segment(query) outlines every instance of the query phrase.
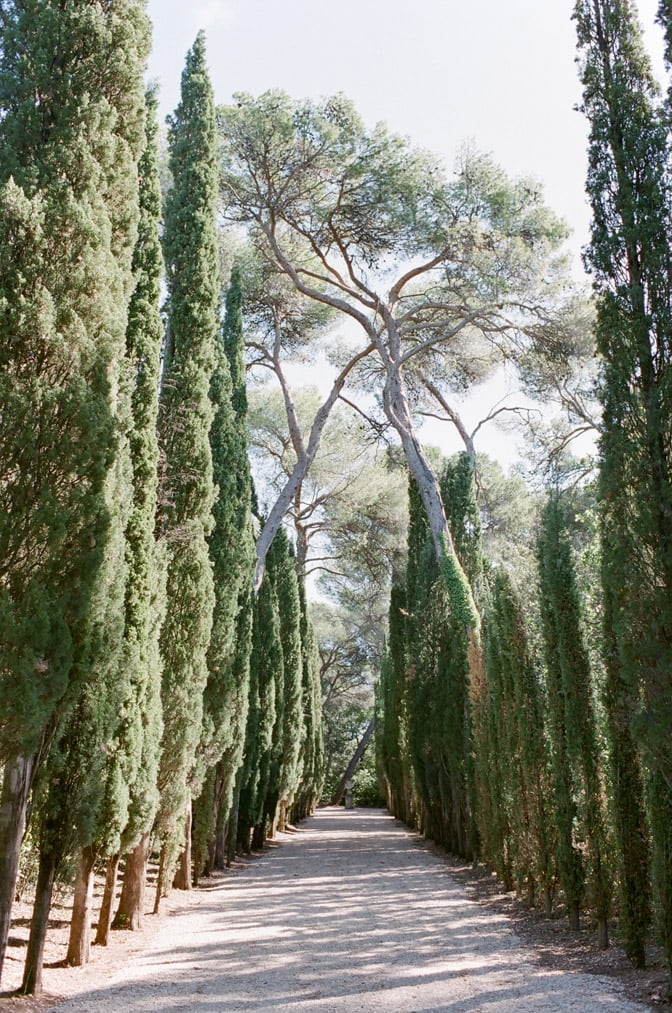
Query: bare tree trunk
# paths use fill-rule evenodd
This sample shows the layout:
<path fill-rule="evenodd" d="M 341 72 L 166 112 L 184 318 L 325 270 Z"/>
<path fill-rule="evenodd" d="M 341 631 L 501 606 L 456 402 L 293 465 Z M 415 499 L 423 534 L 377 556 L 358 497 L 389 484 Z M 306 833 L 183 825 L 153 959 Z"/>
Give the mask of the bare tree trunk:
<path fill-rule="evenodd" d="M 40 853 L 38 874 L 23 981 L 20 992 L 27 995 L 40 995 L 42 991 L 43 955 L 57 863 L 56 852 Z"/>
<path fill-rule="evenodd" d="M 72 966 L 82 966 L 88 963 L 90 957 L 91 935 L 91 922 L 93 903 L 93 893 L 95 854 L 92 846 L 86 846 L 81 852 L 75 890 L 68 948 L 66 958 L 66 963 Z"/>
<path fill-rule="evenodd" d="M 276 374 L 282 388 L 290 434 L 297 458 L 292 474 L 288 478 L 272 508 L 257 540 L 256 549 L 258 560 L 254 580 L 255 595 L 260 588 L 264 573 L 266 557 L 271 544 L 301 484 L 308 474 L 319 448 L 322 434 L 332 408 L 338 399 L 350 373 L 358 363 L 372 352 L 374 346 L 371 344 L 351 358 L 337 376 L 328 395 L 316 414 L 311 427 L 307 444 L 304 444 L 288 385 L 276 359 Z"/>
<path fill-rule="evenodd" d="M 374 719 L 371 719 L 353 756 L 349 763 L 347 768 L 338 785 L 331 800 L 331 805 L 339 805 L 345 791 L 346 783 L 353 775 L 366 749 L 374 730 Z"/>
<path fill-rule="evenodd" d="M 154 904 L 153 911 L 155 915 L 159 913 L 161 901 L 166 892 L 167 869 L 168 859 L 168 849 L 165 843 L 161 848 Z"/>
<path fill-rule="evenodd" d="M 106 866 L 106 874 L 104 890 L 95 939 L 95 945 L 106 946 L 108 945 L 112 916 L 117 884 L 120 855 L 116 854 L 108 859 Z"/>
<path fill-rule="evenodd" d="M 192 856 L 191 839 L 192 811 L 191 798 L 187 807 L 187 813 L 185 821 L 185 830 L 184 847 L 181 853 L 178 864 L 173 883 L 173 888 L 188 891 L 192 888 L 191 874 Z"/>
<path fill-rule="evenodd" d="M 19 756 L 9 761 L 4 768 L 0 801 L 0 980 L 8 939 L 14 898 L 19 867 L 21 845 L 25 829 L 26 813 L 36 758 Z"/>
<path fill-rule="evenodd" d="M 112 924 L 112 929 L 129 929 L 133 931 L 139 930 L 142 926 L 144 917 L 146 870 L 150 844 L 150 835 L 148 831 L 142 837 L 137 846 L 126 858 L 121 894 L 117 911 Z"/>
<path fill-rule="evenodd" d="M 242 767 L 237 774 L 232 806 L 227 829 L 226 844 L 226 865 L 228 869 L 231 865 L 236 852 L 236 848 L 238 833 L 238 824 L 242 776 Z"/>

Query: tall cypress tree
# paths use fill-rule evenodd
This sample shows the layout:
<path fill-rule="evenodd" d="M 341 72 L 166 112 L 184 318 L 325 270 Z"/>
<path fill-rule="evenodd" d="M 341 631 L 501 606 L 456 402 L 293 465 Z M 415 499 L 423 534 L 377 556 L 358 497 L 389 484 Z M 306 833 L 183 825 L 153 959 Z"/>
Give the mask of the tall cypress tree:
<path fill-rule="evenodd" d="M 498 706 L 496 738 L 486 760 L 498 774 L 500 786 L 505 783 L 505 789 L 489 799 L 490 811 L 504 804 L 509 807 L 507 815 L 514 835 L 514 874 L 519 887 L 525 882 L 530 902 L 543 899 L 546 912 L 550 915 L 552 890 L 555 877 L 555 845 L 549 801 L 551 791 L 541 684 L 530 649 L 523 611 L 510 577 L 505 570 L 498 570 L 494 576 L 488 626 L 488 679 L 493 707 Z M 496 693 L 494 687 L 499 684 L 502 692 Z M 483 813 L 479 824 L 483 827 Z"/>
<path fill-rule="evenodd" d="M 3 516 L 10 520 L 0 524 L 3 575 L 0 584 L 0 720 L 2 757 L 6 761 L 0 835 L 0 962 L 4 953 L 6 926 L 26 795 L 39 754 L 46 755 L 55 730 L 62 735 L 65 715 L 77 712 L 89 663 L 117 639 L 118 623 L 92 596 L 94 586 L 115 586 L 108 604 L 116 610 L 121 584 L 113 572 L 112 557 L 119 554 L 121 516 L 110 515 L 117 479 L 123 483 L 123 443 L 126 420 L 122 370 L 127 307 L 132 285 L 131 260 L 137 220 L 137 161 L 143 138 L 142 71 L 148 48 L 149 30 L 142 2 L 123 2 L 110 11 L 88 2 L 66 7 L 55 3 L 3 3 L 3 37 L 0 58 L 0 220 L 2 329 L 0 379 L 3 408 L 2 461 Z M 31 953 L 38 978 L 41 960 L 33 945 Z M 84 806 L 82 794 L 72 804 Z"/>
<path fill-rule="evenodd" d="M 648 771 L 647 799 L 652 845 L 655 908 L 659 933 L 672 969 L 672 751 L 669 738 L 672 715 L 672 467 L 670 431 L 672 415 L 672 312 L 669 296 L 672 284 L 669 238 L 672 228 L 672 188 L 667 121 L 644 49 L 633 5 L 627 0 L 580 0 L 575 9 L 584 93 L 583 108 L 591 123 L 587 187 L 594 215 L 588 259 L 598 295 L 597 339 L 603 359 L 603 425 L 601 445 L 601 505 L 603 520 L 603 573 L 610 625 L 606 641 L 615 648 L 607 663 L 618 666 L 618 692 L 610 721 L 611 752 L 618 767 L 635 759 L 627 739 L 633 733 Z M 632 810 L 616 815 L 624 831 L 621 842 L 623 870 L 629 862 L 625 851 L 635 847 L 638 799 L 632 798 Z M 660 16 L 669 33 L 669 4 L 660 4 Z M 633 943 L 634 960 L 642 962 L 642 943 Z M 616 804 L 630 806 L 621 795 Z M 634 789 L 638 782 L 627 774 Z M 619 586 L 625 571 L 629 579 Z"/>
<path fill-rule="evenodd" d="M 203 694 L 208 678 L 207 653 L 211 633 L 214 596 L 212 569 L 208 549 L 214 497 L 212 459 L 209 435 L 213 414 L 209 393 L 214 366 L 220 296 L 216 228 L 217 168 L 214 102 L 206 65 L 204 35 L 200 33 L 188 54 L 181 84 L 181 100 L 169 125 L 169 165 L 173 182 L 165 206 L 164 245 L 167 285 L 167 333 L 160 399 L 159 430 L 163 466 L 158 527 L 168 546 L 167 612 L 160 639 L 163 668 L 162 699 L 164 724 L 158 785 L 161 796 L 156 828 L 162 845 L 161 873 L 157 887 L 157 906 L 171 879 L 175 860 L 190 827 L 190 797 L 196 770 L 196 755 L 202 732 Z M 189 874 L 183 876 L 184 887 L 191 880 Z"/>
<path fill-rule="evenodd" d="M 303 724 L 305 731 L 299 761 L 300 783 L 293 803 L 292 820 L 299 821 L 311 813 L 320 799 L 324 780 L 325 764 L 322 722 L 322 701 L 319 666 L 319 658 L 315 636 L 308 612 L 305 590 L 305 581 L 299 578 L 301 617 L 300 633 L 301 637 Z"/>
<path fill-rule="evenodd" d="M 210 433 L 214 481 L 218 491 L 213 510 L 214 527 L 208 544 L 213 567 L 215 598 L 212 633 L 208 650 L 208 679 L 204 699 L 204 724 L 199 755 L 204 766 L 212 771 L 196 804 L 195 825 L 195 876 L 205 865 L 205 854 L 215 835 L 216 827 L 223 829 L 229 818 L 236 774 L 242 760 L 249 688 L 250 614 L 249 592 L 253 573 L 254 548 L 251 524 L 251 487 L 246 435 L 247 404 L 243 350 L 241 277 L 238 267 L 234 267 L 226 299 L 226 310 L 222 331 L 216 346 L 216 364 L 211 381 L 210 394 L 215 413 Z"/>
<path fill-rule="evenodd" d="M 276 686 L 281 686 L 284 678 L 277 596 L 271 574 L 275 555 L 271 553 L 263 581 L 254 602 L 249 702 L 245 739 L 244 762 L 241 777 L 236 833 L 239 848 L 248 853 L 251 846 L 262 847 L 265 836 L 265 803 L 270 781 L 276 720 Z"/>
<path fill-rule="evenodd" d="M 147 93 L 146 145 L 139 165 L 140 187 L 140 220 L 133 264 L 135 287 L 130 303 L 126 345 L 131 387 L 132 426 L 129 438 L 134 489 L 126 532 L 126 550 L 128 573 L 125 602 L 124 659 L 128 680 L 126 697 L 118 711 L 124 716 L 118 730 L 119 746 L 118 758 L 129 793 L 128 819 L 121 835 L 120 851 L 127 854 L 117 924 L 133 929 L 140 927 L 144 912 L 143 894 L 150 833 L 158 803 L 156 783 L 162 723 L 160 698 L 161 670 L 158 641 L 165 608 L 165 548 L 154 539 L 158 479 L 157 398 L 163 329 L 159 311 L 160 288 L 163 266 L 159 235 L 161 204 L 157 146 L 156 95 L 152 89 Z M 105 944 L 112 908 L 119 852 L 113 852 L 95 941 Z"/>
<path fill-rule="evenodd" d="M 597 913 L 600 946 L 608 946 L 607 924 L 611 905 L 611 885 L 601 767 L 599 756 L 592 679 L 584 635 L 575 569 L 559 495 L 553 494 L 545 508 L 539 550 L 543 632 L 545 641 L 550 728 L 554 761 L 554 782 L 559 843 L 558 861 L 571 919 L 577 924 L 584 878 L 588 872 L 593 904 Z M 577 822 L 587 843 L 587 870 L 578 850 Z"/>

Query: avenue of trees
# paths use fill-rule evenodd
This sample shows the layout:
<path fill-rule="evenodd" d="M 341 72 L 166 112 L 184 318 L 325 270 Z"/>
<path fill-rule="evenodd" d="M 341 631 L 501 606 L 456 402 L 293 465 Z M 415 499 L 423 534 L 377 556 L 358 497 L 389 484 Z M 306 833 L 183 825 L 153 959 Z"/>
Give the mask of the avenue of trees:
<path fill-rule="evenodd" d="M 236 848 L 260 847 L 276 826 L 309 813 L 320 797 L 323 763 L 318 656 L 305 598 L 304 579 L 282 528 L 270 547 L 266 578 L 253 596 L 255 505 L 247 453 L 247 412 L 240 273 L 222 278 L 217 220 L 218 148 L 215 108 L 201 35 L 187 56 L 179 107 L 170 121 L 167 142 L 170 185 L 162 203 L 155 96 L 142 82 L 151 33 L 142 2 L 2 3 L 0 62 L 0 395 L 2 576 L 0 586 L 0 970 L 5 955 L 20 861 L 37 865 L 33 909 L 22 991 L 40 992 L 45 938 L 54 886 L 72 881 L 74 898 L 67 963 L 84 964 L 90 954 L 94 870 L 106 872 L 95 942 L 105 945 L 111 927 L 138 928 L 146 911 L 147 862 L 152 853 L 160 861 L 154 910 L 173 883 L 184 888 L 228 861 Z"/>
<path fill-rule="evenodd" d="M 492 157 L 464 148 L 452 173 L 380 124 L 369 130 L 344 96 L 296 102 L 278 90 L 215 108 L 202 32 L 187 55 L 179 103 L 164 138 L 156 121 L 157 96 L 143 81 L 151 33 L 143 0 L 0 2 L 0 975 L 19 874 L 30 866 L 34 901 L 22 991 L 39 993 L 50 908 L 55 887 L 68 883 L 74 895 L 67 963 L 84 964 L 90 955 L 95 872 L 106 878 L 94 942 L 105 945 L 113 928 L 136 929 L 172 887 L 189 888 L 332 797 L 354 752 L 377 727 L 355 789 L 456 854 L 490 864 L 504 884 L 550 915 L 562 909 L 575 929 L 590 916 L 604 948 L 614 927 L 635 966 L 643 966 L 654 934 L 672 968 L 672 337 L 672 98 L 655 85 L 631 0 L 577 0 L 575 12 L 584 112 L 590 126 L 587 184 L 594 225 L 584 260 L 594 282 L 593 298 L 575 289 L 565 252 L 566 230 L 532 179 L 510 179 Z M 479 427 L 507 414 L 529 435 L 529 471 L 508 475 L 477 448 Z M 459 415 L 462 398 L 505 367 L 518 378 L 524 403 L 492 408 L 470 433 Z M 448 459 L 422 442 L 422 422 L 442 418 L 465 448 Z M 596 458 L 574 459 L 572 439 L 589 431 L 596 437 Z M 672 63 L 672 4 L 660 0 L 659 19 Z M 155 894 L 146 898 L 149 861 L 156 867 Z"/>

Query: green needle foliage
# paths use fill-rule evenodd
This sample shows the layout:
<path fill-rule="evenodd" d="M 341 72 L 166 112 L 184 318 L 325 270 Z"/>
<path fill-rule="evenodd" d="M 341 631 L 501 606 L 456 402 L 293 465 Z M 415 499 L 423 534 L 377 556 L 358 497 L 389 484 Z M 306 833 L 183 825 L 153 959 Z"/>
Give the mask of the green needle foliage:
<path fill-rule="evenodd" d="M 123 2 L 108 10 L 95 1 L 66 6 L 54 3 L 2 3 L 3 36 L 0 57 L 0 293 L 2 433 L 0 437 L 2 507 L 0 605 L 0 751 L 10 765 L 47 747 L 54 731 L 70 734 L 69 716 L 102 734 L 83 737 L 68 762 L 80 768 L 68 811 L 81 839 L 91 834 L 99 812 L 101 789 L 98 780 L 113 733 L 113 696 L 118 683 L 125 572 L 123 541 L 128 465 L 128 398 L 124 362 L 128 302 L 132 289 L 131 261 L 138 219 L 138 159 L 144 140 L 143 70 L 149 44 L 149 27 L 142 2 Z M 29 969 L 26 987 L 39 987 L 39 959 Z M 90 682 L 100 678 L 106 699 L 97 699 Z M 59 848 L 74 839 L 65 827 Z"/>
<path fill-rule="evenodd" d="M 127 357 L 130 370 L 132 422 L 130 448 L 133 477 L 133 493 L 126 533 L 126 552 L 128 571 L 125 606 L 125 664 L 128 674 L 129 694 L 120 711 L 124 716 L 120 731 L 125 753 L 125 775 L 130 791 L 129 819 L 123 833 L 122 850 L 126 851 L 135 846 L 140 836 L 151 829 L 158 802 L 156 783 L 162 725 L 160 696 L 161 664 L 158 640 L 165 610 L 165 546 L 156 543 L 154 535 L 158 487 L 157 393 L 159 382 L 163 327 L 159 312 L 160 288 L 163 264 L 159 235 L 161 200 L 157 152 L 156 93 L 150 90 L 147 95 L 146 145 L 139 165 L 140 187 L 140 219 L 133 263 L 135 287 L 130 303 L 127 336 Z"/>
<path fill-rule="evenodd" d="M 167 334 L 160 399 L 159 430 L 163 467 L 158 527 L 168 546 L 167 612 L 160 640 L 163 665 L 162 699 L 164 723 L 158 784 L 161 797 L 156 827 L 164 850 L 163 889 L 182 841 L 192 787 L 200 788 L 196 757 L 202 733 L 203 695 L 208 676 L 207 659 L 215 597 L 208 541 L 213 527 L 212 510 L 214 499 L 212 455 L 209 437 L 213 416 L 210 391 L 219 321 L 220 290 L 216 232 L 217 165 L 214 103 L 206 66 L 204 37 L 201 33 L 187 56 L 181 87 L 181 100 L 169 126 L 169 163 L 173 184 L 166 200 L 163 242 L 167 281 Z"/>
<path fill-rule="evenodd" d="M 558 831 L 558 866 L 571 921 L 577 925 L 585 878 L 589 880 L 593 905 L 598 918 L 601 946 L 608 946 L 607 921 L 610 913 L 612 888 L 605 814 L 603 810 L 603 781 L 599 757 L 592 677 L 585 643 L 576 574 L 567 532 L 567 526 L 559 496 L 554 493 L 545 507 L 539 543 L 541 610 L 546 659 L 550 733 L 554 775 L 555 819 Z M 582 854 L 584 841 L 587 845 L 585 860 Z"/>
<path fill-rule="evenodd" d="M 212 631 L 208 652 L 208 681 L 205 689 L 203 730 L 199 755 L 200 761 L 211 773 L 196 804 L 194 841 L 197 873 L 205 862 L 205 850 L 214 838 L 216 828 L 223 829 L 229 819 L 236 775 L 242 761 L 249 688 L 249 655 L 251 647 L 251 611 L 250 592 L 254 563 L 254 544 L 251 523 L 251 485 L 246 436 L 247 404 L 243 351 L 241 278 L 239 269 L 234 267 L 226 299 L 226 310 L 222 332 L 216 346 L 216 363 L 210 386 L 210 397 L 215 413 L 210 433 L 214 479 L 218 492 L 213 508 L 214 527 L 208 544 L 213 568 L 215 599 Z"/>
<path fill-rule="evenodd" d="M 670 169 L 668 118 L 651 72 L 633 5 L 625 0 L 581 0 L 575 9 L 584 93 L 583 108 L 591 124 L 587 187 L 594 215 L 588 259 L 598 296 L 597 340 L 604 361 L 602 385 L 603 416 L 601 486 L 603 577 L 609 626 L 606 637 L 611 684 L 619 688 L 610 709 L 611 752 L 617 777 L 623 774 L 635 792 L 629 799 L 619 791 L 615 799 L 624 884 L 627 897 L 637 889 L 633 863 L 644 857 L 635 840 L 641 807 L 630 735 L 634 738 L 647 772 L 647 806 L 651 833 L 655 910 L 659 934 L 672 969 L 672 753 L 669 732 L 672 723 L 672 485 L 671 459 L 672 379 L 672 312 L 668 293 L 672 284 L 669 239 L 672 229 L 672 176 Z M 635 962 L 642 962 L 643 904 L 627 904 L 629 948 Z M 663 1 L 658 12 L 670 45 L 669 4 Z"/>
<path fill-rule="evenodd" d="M 299 821 L 311 813 L 321 798 L 325 772 L 325 757 L 322 721 L 322 700 L 317 643 L 307 608 L 304 582 L 299 579 L 299 588 L 301 612 L 300 627 L 302 667 L 302 714 L 304 733 L 299 756 L 299 784 L 294 799 L 291 817 L 293 822 Z"/>

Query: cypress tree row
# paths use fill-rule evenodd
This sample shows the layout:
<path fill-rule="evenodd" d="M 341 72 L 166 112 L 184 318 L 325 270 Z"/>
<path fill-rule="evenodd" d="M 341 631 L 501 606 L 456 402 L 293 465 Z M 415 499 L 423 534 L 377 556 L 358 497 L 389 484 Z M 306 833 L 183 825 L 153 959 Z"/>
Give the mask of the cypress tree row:
<path fill-rule="evenodd" d="M 131 259 L 137 221 L 137 162 L 143 143 L 142 73 L 150 35 L 142 2 L 125 2 L 104 13 L 96 2 L 65 9 L 51 2 L 39 6 L 18 2 L 3 9 L 3 42 L 0 57 L 0 161 L 2 252 L 2 380 L 3 424 L 2 441 L 4 516 L 2 535 L 0 704 L 4 774 L 0 854 L 0 957 L 2 961 L 27 794 L 40 753 L 46 757 L 55 732 L 63 742 L 73 714 L 84 716 L 87 729 L 98 726 L 106 743 L 113 735 L 112 687 L 107 701 L 85 701 L 81 692 L 95 665 L 106 663 L 110 649 L 110 674 L 115 680 L 123 619 L 123 507 L 116 497 L 129 476 L 124 441 L 128 423 L 128 401 L 123 370 L 127 306 L 132 287 Z M 39 989 L 42 935 L 55 867 L 74 837 L 67 831 L 41 855 L 42 890 L 24 987 Z M 69 759 L 81 770 L 70 805 L 78 811 L 80 838 L 89 836 L 87 793 L 99 790 L 84 765 L 98 759 L 88 743 Z M 59 54 L 61 74 L 53 72 L 53 51 Z M 48 807 L 61 807 L 52 794 Z"/>
<path fill-rule="evenodd" d="M 626 910 L 630 910 L 629 947 L 635 962 L 642 963 L 646 891 L 636 904 L 637 863 L 644 857 L 636 839 L 642 825 L 633 737 L 646 767 L 646 801 L 651 835 L 655 913 L 659 934 L 672 969 L 672 753 L 669 736 L 672 718 L 672 498 L 670 422 L 672 418 L 672 313 L 669 296 L 672 280 L 669 245 L 672 222 L 672 198 L 668 128 L 632 4 L 623 0 L 580 0 L 575 9 L 584 91 L 583 109 L 590 121 L 590 151 L 587 187 L 593 211 L 593 226 L 588 258 L 598 296 L 597 339 L 604 363 L 602 388 L 601 493 L 604 592 L 608 602 L 607 665 L 614 694 L 609 725 L 615 780 L 633 788 L 631 796 L 619 790 L 615 796 Z M 659 14 L 667 33 L 669 57 L 669 4 L 662 2 Z"/>
<path fill-rule="evenodd" d="M 180 885 L 185 889 L 190 883 L 191 793 L 200 789 L 196 758 L 202 731 L 203 693 L 208 679 L 207 658 L 214 604 L 214 591 L 208 541 L 213 526 L 212 509 L 214 498 L 212 458 L 209 436 L 213 415 L 209 386 L 214 367 L 220 295 L 216 230 L 217 170 L 214 102 L 206 65 L 204 36 L 200 34 L 187 56 L 182 78 L 180 103 L 169 124 L 169 166 L 174 182 L 166 200 L 163 242 L 168 294 L 167 326 L 159 411 L 159 432 L 162 461 L 158 530 L 167 543 L 167 613 L 161 634 L 163 731 L 158 785 L 160 798 L 156 829 L 162 848 L 161 869 L 157 886 L 156 907 L 171 882 L 176 859 L 182 848 L 183 861 Z"/>

